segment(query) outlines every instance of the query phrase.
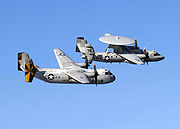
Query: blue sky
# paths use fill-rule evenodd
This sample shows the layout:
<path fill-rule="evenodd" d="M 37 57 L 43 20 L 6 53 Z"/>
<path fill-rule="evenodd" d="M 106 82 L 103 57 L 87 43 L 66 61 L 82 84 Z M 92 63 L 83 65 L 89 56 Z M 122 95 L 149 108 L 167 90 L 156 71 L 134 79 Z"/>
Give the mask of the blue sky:
<path fill-rule="evenodd" d="M 180 2 L 176 0 L 167 1 L 159 0 L 144 1 L 140 0 L 95 0 L 87 1 L 79 0 L 73 1 L 68 0 L 64 1 L 54 0 L 34 0 L 28 1 L 18 0 L 14 1 L 10 0 L 0 1 L 0 37 L 1 49 L 0 53 L 1 57 L 0 92 L 0 128 L 5 129 L 103 129 L 180 129 L 180 86 L 180 81 L 179 77 L 180 69 L 180 63 L 179 46 L 180 40 L 179 35 L 180 25 L 179 6 Z M 110 33 L 114 35 L 126 36 L 132 38 L 137 37 L 140 47 L 145 47 L 149 50 L 156 50 L 167 58 L 161 62 L 151 63 L 147 66 L 124 64 L 116 64 L 96 63 L 97 67 L 110 69 L 116 76 L 116 81 L 111 84 L 101 85 L 97 87 L 93 85 L 85 85 L 49 84 L 36 79 L 30 84 L 24 82 L 24 73 L 17 71 L 17 53 L 24 51 L 29 53 L 35 64 L 41 67 L 59 67 L 52 49 L 55 48 L 60 48 L 75 61 L 82 62 L 79 53 L 75 53 L 75 44 L 77 36 L 84 36 L 96 51 L 104 51 L 107 45 L 102 43 L 97 39 L 105 33 Z"/>

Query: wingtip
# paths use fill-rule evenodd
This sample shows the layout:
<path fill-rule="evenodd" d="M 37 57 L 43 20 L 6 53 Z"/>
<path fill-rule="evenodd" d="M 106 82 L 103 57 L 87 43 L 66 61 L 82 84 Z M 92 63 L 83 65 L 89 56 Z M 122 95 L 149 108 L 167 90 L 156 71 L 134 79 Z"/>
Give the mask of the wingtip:
<path fill-rule="evenodd" d="M 58 48 L 55 48 L 53 49 L 54 51 L 59 50 Z"/>
<path fill-rule="evenodd" d="M 56 48 L 52 50 L 54 50 L 54 52 L 59 52 L 57 51 L 62 52 L 64 52 L 60 49 Z"/>
<path fill-rule="evenodd" d="M 113 36 L 109 33 L 106 33 L 103 35 L 108 36 Z"/>

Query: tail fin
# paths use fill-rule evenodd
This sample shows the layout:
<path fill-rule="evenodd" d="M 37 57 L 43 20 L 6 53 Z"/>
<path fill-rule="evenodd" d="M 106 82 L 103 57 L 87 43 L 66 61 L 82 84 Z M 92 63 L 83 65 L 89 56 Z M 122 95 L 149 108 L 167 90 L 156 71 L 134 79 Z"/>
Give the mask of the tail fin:
<path fill-rule="evenodd" d="M 29 56 L 28 53 L 21 52 L 23 53 L 18 53 L 18 70 L 20 71 L 24 71 L 25 73 L 25 82 L 32 82 L 33 79 L 36 71 L 35 67 L 32 60 Z"/>
<path fill-rule="evenodd" d="M 81 56 L 84 60 L 86 57 L 84 56 L 87 56 L 88 62 L 88 63 L 92 63 L 92 61 L 94 57 L 95 54 L 94 49 L 91 45 L 87 43 L 87 39 L 86 41 L 83 37 L 79 37 L 77 38 L 76 47 L 76 52 L 81 52 Z"/>
<path fill-rule="evenodd" d="M 21 67 L 20 61 L 22 60 L 22 54 L 24 53 L 18 53 L 18 71 L 23 71 Z"/>
<path fill-rule="evenodd" d="M 85 47 L 85 41 L 84 43 L 82 42 L 84 39 L 84 37 L 78 37 L 76 43 L 76 52 L 80 52 L 83 50 L 80 51 L 79 48 L 80 47 Z"/>

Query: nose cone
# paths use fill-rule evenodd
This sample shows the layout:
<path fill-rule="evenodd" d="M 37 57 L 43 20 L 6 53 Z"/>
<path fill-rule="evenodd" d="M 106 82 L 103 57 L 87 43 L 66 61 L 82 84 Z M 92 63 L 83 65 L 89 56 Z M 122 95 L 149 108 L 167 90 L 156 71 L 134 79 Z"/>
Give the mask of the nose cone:
<path fill-rule="evenodd" d="M 157 60 L 160 61 L 164 59 L 165 59 L 165 57 L 161 55 L 159 55 L 158 57 L 157 55 Z"/>
<path fill-rule="evenodd" d="M 161 59 L 160 57 L 161 60 L 165 59 L 165 57 L 161 55 Z"/>
<path fill-rule="evenodd" d="M 113 74 L 112 81 L 112 82 L 115 81 L 116 78 Z"/>

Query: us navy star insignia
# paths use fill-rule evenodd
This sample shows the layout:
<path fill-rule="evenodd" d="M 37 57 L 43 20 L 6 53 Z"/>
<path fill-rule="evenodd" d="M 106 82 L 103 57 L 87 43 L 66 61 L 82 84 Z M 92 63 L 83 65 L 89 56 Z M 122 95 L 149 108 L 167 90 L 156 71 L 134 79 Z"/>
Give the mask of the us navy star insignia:
<path fill-rule="evenodd" d="M 48 77 L 49 80 L 53 80 L 54 79 L 54 75 L 53 74 L 49 74 Z"/>

